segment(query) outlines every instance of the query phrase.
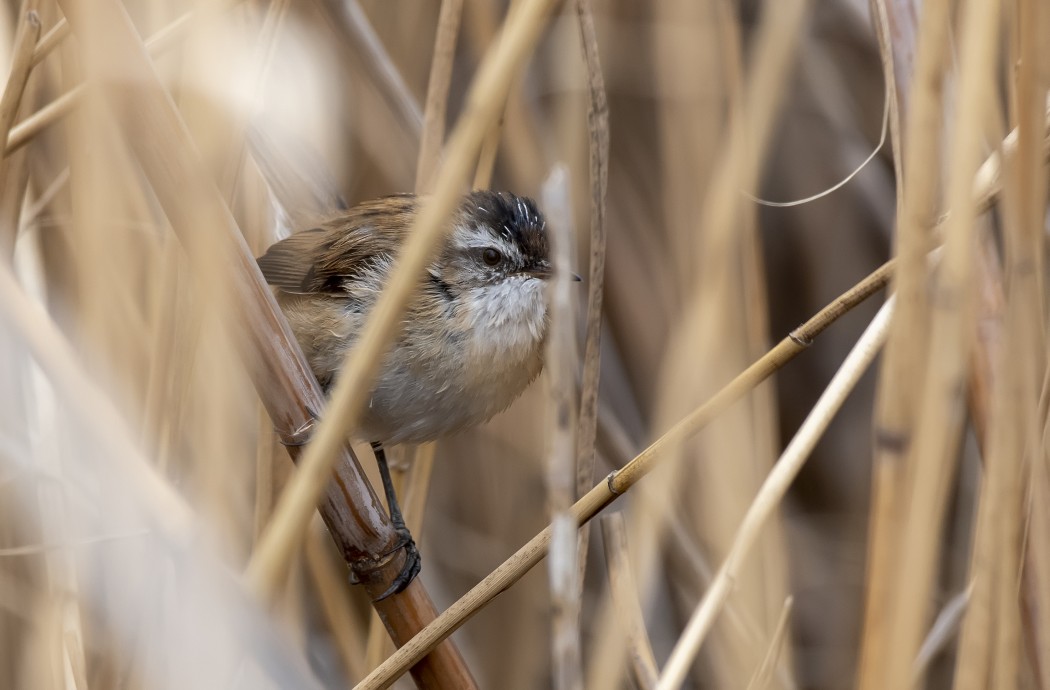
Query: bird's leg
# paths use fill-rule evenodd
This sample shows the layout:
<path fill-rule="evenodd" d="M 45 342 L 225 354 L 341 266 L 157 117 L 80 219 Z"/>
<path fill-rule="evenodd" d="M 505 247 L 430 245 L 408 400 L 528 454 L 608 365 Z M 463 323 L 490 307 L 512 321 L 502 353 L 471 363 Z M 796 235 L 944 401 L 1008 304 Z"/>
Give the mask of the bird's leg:
<path fill-rule="evenodd" d="M 382 444 L 378 442 L 372 442 L 371 444 L 379 469 L 386 499 L 388 504 L 391 522 L 400 538 L 395 550 L 405 547 L 406 551 L 406 561 L 404 567 L 386 591 L 375 600 L 381 600 L 395 593 L 402 592 L 418 574 L 421 568 L 421 561 L 419 553 L 414 541 L 405 523 L 396 495 Z"/>

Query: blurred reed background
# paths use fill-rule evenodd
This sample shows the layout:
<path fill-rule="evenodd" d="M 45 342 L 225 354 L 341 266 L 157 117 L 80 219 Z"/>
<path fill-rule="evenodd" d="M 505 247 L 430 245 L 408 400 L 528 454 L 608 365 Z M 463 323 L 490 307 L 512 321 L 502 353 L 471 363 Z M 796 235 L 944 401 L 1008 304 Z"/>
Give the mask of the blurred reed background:
<path fill-rule="evenodd" d="M 585 396 L 594 379 L 583 374 L 588 279 L 555 319 L 572 319 L 556 370 L 485 427 L 400 456 L 403 502 L 423 555 L 422 584 L 444 610 L 567 508 L 555 431 L 596 459 L 584 487 L 624 465 L 812 315 L 891 258 L 896 305 L 890 323 L 875 317 L 883 292 L 845 314 L 803 350 L 815 328 L 781 344 L 775 378 L 750 377 L 735 405 L 721 405 L 646 454 L 659 467 L 588 526 L 589 543 L 555 538 L 556 552 L 452 635 L 480 687 L 493 688 L 1050 688 L 1050 496 L 1046 320 L 1046 138 L 1050 8 L 1038 0 L 623 1 L 562 2 L 533 27 L 539 41 L 524 48 L 524 69 L 504 73 L 499 123 L 477 132 L 481 147 L 463 146 L 474 174 L 452 182 L 507 189 L 548 203 L 552 226 L 576 233 L 570 261 L 588 277 L 604 98 L 608 117 L 605 275 L 596 441 L 589 439 L 586 404 L 578 428 L 556 428 L 551 402 L 560 390 Z M 509 12 L 499 0 L 357 0 L 178 2 L 174 0 L 30 0 L 7 3 L 1 31 L 8 81 L 0 105 L 0 130 L 9 132 L 0 180 L 0 689 L 352 687 L 394 650 L 317 516 L 282 556 L 288 571 L 267 602 L 249 594 L 241 577 L 294 470 L 251 381 L 267 378 L 237 329 L 233 250 L 202 199 L 217 188 L 253 254 L 339 204 L 434 186 L 435 153 L 458 124 L 471 82 Z M 191 140 L 168 140 L 170 111 L 144 107 L 142 70 L 113 59 L 116 29 L 100 19 L 121 6 L 130 16 Z M 439 87 L 428 98 L 439 15 L 447 30 L 447 129 Z M 749 195 L 783 201 L 813 196 L 849 175 L 875 147 L 888 123 L 887 143 L 848 185 L 789 209 L 760 206 Z M 169 152 L 192 149 L 194 187 L 182 188 Z M 601 73 L 580 42 L 592 12 Z M 559 162 L 568 182 L 543 194 L 544 181 Z M 870 321 L 874 324 L 848 367 L 839 368 Z M 573 562 L 578 545 L 587 549 L 581 588 Z M 376 479 L 367 447 L 361 465 Z"/>

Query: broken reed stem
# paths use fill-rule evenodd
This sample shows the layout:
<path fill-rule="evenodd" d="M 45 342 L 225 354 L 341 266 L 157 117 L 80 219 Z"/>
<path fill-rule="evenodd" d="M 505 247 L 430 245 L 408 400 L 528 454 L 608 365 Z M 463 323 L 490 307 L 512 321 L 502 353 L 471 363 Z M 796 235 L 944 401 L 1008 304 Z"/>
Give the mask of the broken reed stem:
<path fill-rule="evenodd" d="M 434 194 L 423 203 L 389 279 L 363 329 L 357 344 L 348 354 L 326 411 L 299 463 L 299 469 L 276 506 L 274 518 L 248 565 L 247 576 L 252 588 L 264 596 L 271 595 L 287 569 L 287 554 L 294 550 L 319 499 L 330 480 L 334 457 L 350 433 L 355 430 L 381 356 L 400 325 L 400 318 L 425 268 L 447 230 L 446 221 L 460 198 L 461 180 L 465 180 L 486 128 L 495 120 L 509 83 L 536 42 L 554 2 L 550 0 L 523 0 L 520 11 L 513 14 L 494 50 L 486 56 L 470 90 L 463 115 L 450 138 L 447 157 L 437 177 Z"/>
<path fill-rule="evenodd" d="M 608 103 L 590 0 L 576 0 L 575 4 L 588 78 L 588 130 L 590 201 L 590 242 L 588 292 L 586 311 L 586 327 L 576 444 L 576 496 L 581 495 L 594 483 L 595 443 L 597 430 L 601 332 L 602 328 L 606 240 L 605 216 L 608 179 L 609 136 Z M 583 587 L 590 531 L 584 529 L 579 538 L 578 570 L 577 583 Z"/>
<path fill-rule="evenodd" d="M 766 478 L 746 513 L 723 563 L 690 619 L 663 669 L 657 690 L 675 690 L 681 686 L 703 642 L 731 592 L 746 557 L 760 536 L 763 527 L 779 506 L 795 478 L 851 391 L 874 360 L 886 338 L 895 299 L 890 298 L 882 307 L 844 361 Z"/>
<path fill-rule="evenodd" d="M 678 444 L 694 435 L 722 412 L 808 347 L 816 337 L 839 318 L 886 285 L 893 268 L 892 262 L 888 262 L 841 295 L 783 340 L 626 465 L 595 486 L 574 504 L 572 511 L 579 524 L 584 524 L 650 472 L 663 456 L 668 445 Z M 368 676 L 355 690 L 376 690 L 387 687 L 430 649 L 451 634 L 482 607 L 515 582 L 543 558 L 550 544 L 551 530 L 549 525 L 499 566 Z"/>
<path fill-rule="evenodd" d="M 648 635 L 636 585 L 632 574 L 627 544 L 627 533 L 622 512 L 614 512 L 601 517 L 600 522 L 609 582 L 611 604 L 615 609 L 621 625 L 625 629 L 628 642 L 628 666 L 635 685 L 641 690 L 654 690 L 659 676 L 659 671 Z"/>

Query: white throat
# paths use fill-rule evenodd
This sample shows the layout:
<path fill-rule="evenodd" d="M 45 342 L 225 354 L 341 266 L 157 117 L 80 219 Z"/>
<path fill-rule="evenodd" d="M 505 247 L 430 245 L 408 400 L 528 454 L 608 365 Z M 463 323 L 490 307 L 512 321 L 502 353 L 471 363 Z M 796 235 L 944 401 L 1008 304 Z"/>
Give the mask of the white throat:
<path fill-rule="evenodd" d="M 471 289 L 466 303 L 471 305 L 468 317 L 476 337 L 472 338 L 472 347 L 477 355 L 494 356 L 508 362 L 521 361 L 535 354 L 536 347 L 543 339 L 546 326 L 546 311 L 545 284 L 542 280 L 521 276 L 514 276 L 494 284 Z"/>

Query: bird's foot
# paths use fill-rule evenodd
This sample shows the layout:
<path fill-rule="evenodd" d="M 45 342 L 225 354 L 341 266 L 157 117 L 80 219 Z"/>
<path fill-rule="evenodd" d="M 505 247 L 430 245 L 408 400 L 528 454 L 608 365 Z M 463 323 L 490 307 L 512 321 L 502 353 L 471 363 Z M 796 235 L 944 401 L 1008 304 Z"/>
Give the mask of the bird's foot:
<path fill-rule="evenodd" d="M 418 549 L 410 532 L 402 521 L 399 525 L 396 522 L 394 526 L 399 538 L 395 548 L 389 553 L 394 553 L 401 548 L 405 549 L 405 560 L 402 569 L 387 589 L 373 601 L 380 601 L 394 594 L 402 592 L 415 578 L 421 570 L 421 559 Z"/>

